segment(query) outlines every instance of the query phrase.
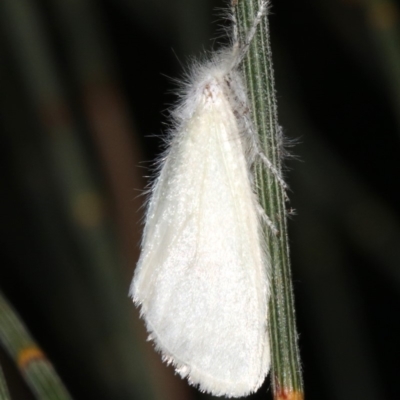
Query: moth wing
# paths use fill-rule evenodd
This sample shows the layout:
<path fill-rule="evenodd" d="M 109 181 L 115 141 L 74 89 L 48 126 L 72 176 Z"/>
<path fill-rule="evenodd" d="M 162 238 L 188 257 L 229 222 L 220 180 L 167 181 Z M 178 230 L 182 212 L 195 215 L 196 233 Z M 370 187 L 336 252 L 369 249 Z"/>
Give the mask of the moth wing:
<path fill-rule="evenodd" d="M 269 369 L 269 350 L 267 330 L 267 305 L 269 289 L 266 273 L 268 260 L 262 246 L 260 224 L 239 128 L 228 101 L 223 95 L 217 104 L 201 104 L 175 139 L 154 189 L 148 210 L 142 252 L 131 288 L 132 297 L 140 305 L 148 329 L 157 347 L 168 361 L 174 364 L 181 376 L 187 376 L 190 382 L 199 385 L 200 389 L 214 394 L 238 397 L 256 390 L 262 383 Z"/>

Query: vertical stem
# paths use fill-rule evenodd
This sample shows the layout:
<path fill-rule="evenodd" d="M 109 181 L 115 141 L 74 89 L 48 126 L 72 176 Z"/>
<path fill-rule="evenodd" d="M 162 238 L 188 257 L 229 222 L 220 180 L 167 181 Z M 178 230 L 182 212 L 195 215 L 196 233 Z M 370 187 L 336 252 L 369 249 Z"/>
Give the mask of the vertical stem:
<path fill-rule="evenodd" d="M 255 176 L 260 202 L 269 217 L 278 230 L 279 234 L 274 236 L 270 229 L 265 229 L 265 235 L 272 262 L 271 281 L 271 293 L 269 321 L 269 328 L 271 348 L 271 378 L 274 396 L 275 400 L 298 400 L 303 399 L 303 386 L 296 329 L 287 232 L 287 214 L 285 202 L 286 198 L 285 190 L 273 172 L 258 164 L 255 169 Z M 259 135 L 263 151 L 275 168 L 280 174 L 282 167 L 282 145 L 281 132 L 278 122 L 277 108 L 271 50 L 269 36 L 269 26 L 267 17 L 264 17 L 250 46 L 249 51 L 243 63 L 243 70 L 248 91 L 250 106 L 252 113 L 254 126 Z M 243 42 L 260 7 L 260 0 L 233 0 L 234 10 L 238 24 L 239 41 Z"/>

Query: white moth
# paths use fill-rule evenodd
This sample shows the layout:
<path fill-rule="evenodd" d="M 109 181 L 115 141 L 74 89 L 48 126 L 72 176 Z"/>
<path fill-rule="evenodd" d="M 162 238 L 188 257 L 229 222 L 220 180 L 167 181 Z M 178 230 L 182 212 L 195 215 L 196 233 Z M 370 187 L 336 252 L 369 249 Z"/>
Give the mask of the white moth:
<path fill-rule="evenodd" d="M 203 391 L 230 397 L 240 397 L 255 391 L 263 382 L 270 368 L 270 353 L 267 329 L 270 261 L 264 244 L 262 222 L 269 219 L 261 216 L 259 203 L 256 198 L 251 169 L 258 152 L 257 140 L 250 121 L 245 89 L 237 66 L 241 56 L 237 48 L 217 53 L 208 64 L 195 67 L 186 86 L 181 103 L 174 112 L 175 127 L 158 176 L 153 185 L 146 215 L 141 254 L 129 293 L 136 304 L 141 306 L 141 312 L 152 340 L 167 362 L 173 364 L 180 375 Z M 264 2 L 257 16 L 257 25 L 265 11 Z M 250 36 L 255 35 L 253 26 Z"/>

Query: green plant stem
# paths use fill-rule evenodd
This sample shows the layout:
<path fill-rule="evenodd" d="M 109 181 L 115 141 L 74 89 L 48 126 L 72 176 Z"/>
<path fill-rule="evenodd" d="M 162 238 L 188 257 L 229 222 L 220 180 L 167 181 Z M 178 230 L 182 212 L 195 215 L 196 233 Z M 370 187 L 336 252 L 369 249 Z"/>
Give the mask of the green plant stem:
<path fill-rule="evenodd" d="M 6 380 L 1 367 L 0 368 L 0 400 L 11 400 L 7 385 Z"/>
<path fill-rule="evenodd" d="M 34 341 L 16 313 L 8 303 L 4 297 L 0 292 L 0 343 L 17 365 L 27 383 L 38 400 L 70 400 L 72 399 L 51 364 Z"/>
<path fill-rule="evenodd" d="M 295 321 L 294 303 L 292 289 L 287 231 L 287 214 L 285 201 L 286 197 L 285 190 L 278 180 L 276 174 L 259 164 L 255 169 L 255 174 L 260 202 L 268 216 L 278 230 L 278 235 L 272 234 L 269 228 L 264 229 L 272 264 L 271 279 L 271 296 L 269 318 L 269 327 L 271 351 L 271 380 L 275 399 L 303 399 L 303 387 Z M 262 149 L 277 171 L 282 171 L 282 147 L 280 129 L 278 122 L 277 109 L 269 34 L 269 26 L 266 16 L 258 27 L 255 35 L 243 64 L 243 69 L 250 102 L 254 125 L 259 135 Z M 259 0 L 233 0 L 234 11 L 238 22 L 238 30 L 239 40 L 243 42 L 260 7 Z"/>

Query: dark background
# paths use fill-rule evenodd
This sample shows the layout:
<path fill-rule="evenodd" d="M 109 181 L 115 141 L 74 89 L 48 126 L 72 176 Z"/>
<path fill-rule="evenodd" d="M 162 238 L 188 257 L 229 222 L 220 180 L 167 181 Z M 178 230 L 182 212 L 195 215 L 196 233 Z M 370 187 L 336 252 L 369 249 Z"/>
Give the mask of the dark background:
<path fill-rule="evenodd" d="M 176 100 L 174 78 L 179 78 L 192 57 L 198 57 L 224 42 L 220 9 L 225 3 L 214 0 L 1 0 L 0 5 L 0 171 L 0 231 L 1 235 L 0 286 L 55 366 L 74 398 L 103 400 L 148 399 L 197 399 L 208 397 L 191 388 L 162 363 L 148 342 L 141 322 L 127 294 L 139 249 L 143 192 L 152 161 L 159 154 L 169 106 Z M 297 157 L 287 161 L 291 204 L 297 213 L 289 223 L 298 326 L 307 400 L 378 400 L 398 398 L 400 251 L 399 201 L 400 99 L 400 38 L 399 1 L 381 0 L 276 0 L 272 2 L 270 22 L 280 121 L 286 136 L 298 143 L 289 150 Z M 0 358 L 15 399 L 32 398 L 3 348 Z M 252 398 L 270 398 L 269 381 Z"/>

